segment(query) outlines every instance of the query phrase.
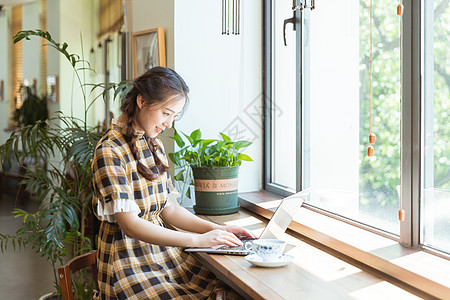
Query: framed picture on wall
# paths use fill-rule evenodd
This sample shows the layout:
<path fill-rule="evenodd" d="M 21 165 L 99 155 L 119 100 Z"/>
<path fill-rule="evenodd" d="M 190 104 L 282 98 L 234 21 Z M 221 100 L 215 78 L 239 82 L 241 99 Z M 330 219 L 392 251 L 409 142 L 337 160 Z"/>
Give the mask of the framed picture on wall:
<path fill-rule="evenodd" d="M 2 80 L 0 80 L 0 101 L 3 101 L 4 99 L 4 81 Z"/>
<path fill-rule="evenodd" d="M 165 43 L 164 34 L 164 28 L 158 27 L 158 28 L 142 31 L 136 32 L 132 34 L 133 61 L 134 77 L 140 76 L 146 71 L 151 68 L 157 66 L 161 66 L 166 67 Z"/>
<path fill-rule="evenodd" d="M 47 78 L 47 99 L 49 102 L 56 103 L 58 100 L 58 76 L 56 75 L 48 75 Z"/>

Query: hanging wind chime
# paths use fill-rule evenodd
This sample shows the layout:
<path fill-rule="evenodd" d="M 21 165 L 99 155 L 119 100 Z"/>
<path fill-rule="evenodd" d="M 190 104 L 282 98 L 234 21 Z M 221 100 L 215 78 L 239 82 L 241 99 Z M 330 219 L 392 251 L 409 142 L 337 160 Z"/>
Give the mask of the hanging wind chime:
<path fill-rule="evenodd" d="M 373 6 L 373 0 L 371 0 L 370 3 L 370 128 L 369 141 L 369 145 L 367 151 L 368 158 L 373 156 L 374 149 L 373 145 L 375 142 L 375 135 L 373 132 L 373 116 L 372 112 L 373 108 L 373 85 L 372 68 L 373 70 L 372 61 L 372 51 L 373 47 L 372 42 L 372 36 Z"/>
<path fill-rule="evenodd" d="M 404 140 L 403 139 L 403 132 L 402 115 L 403 81 L 403 15 L 404 7 L 401 0 L 399 5 L 398 3 L 397 10 L 397 14 L 400 18 L 400 141 Z M 405 213 L 403 209 L 403 197 L 402 186 L 403 188 L 402 179 L 402 167 L 400 167 L 400 204 L 400 208 L 398 214 L 399 220 L 402 222 L 405 218 Z M 402 166 L 403 158 L 403 147 L 400 147 L 400 166 Z"/>
<path fill-rule="evenodd" d="M 231 34 L 238 35 L 240 34 L 240 20 L 241 16 L 240 14 L 241 8 L 240 10 L 241 5 L 240 0 L 222 0 L 222 35 L 227 35 Z"/>

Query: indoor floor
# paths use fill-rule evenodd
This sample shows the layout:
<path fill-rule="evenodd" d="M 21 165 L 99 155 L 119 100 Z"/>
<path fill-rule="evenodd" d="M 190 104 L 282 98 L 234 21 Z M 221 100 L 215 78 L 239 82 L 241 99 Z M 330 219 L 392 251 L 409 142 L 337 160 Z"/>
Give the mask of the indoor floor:
<path fill-rule="evenodd" d="M 54 290 L 53 284 L 54 277 L 50 263 L 38 254 L 29 246 L 24 249 L 14 251 L 10 243 L 8 249 L 5 253 L 0 253 L 0 299 L 17 300 L 34 300 Z M 5 234 L 12 234 L 20 227 L 21 219 L 17 218 L 11 213 L 15 207 L 29 211 L 33 211 L 35 207 L 35 203 L 28 198 L 24 198 L 19 201 L 17 198 L 17 181 L 8 179 L 2 181 L 0 188 L 0 233 Z"/>

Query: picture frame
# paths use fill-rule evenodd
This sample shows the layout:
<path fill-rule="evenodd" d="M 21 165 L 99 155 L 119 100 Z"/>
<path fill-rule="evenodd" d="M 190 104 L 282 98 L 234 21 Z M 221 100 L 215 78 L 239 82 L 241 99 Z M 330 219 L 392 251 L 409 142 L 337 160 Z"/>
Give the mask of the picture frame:
<path fill-rule="evenodd" d="M 4 81 L 2 80 L 0 80 L 0 101 L 3 101 L 4 99 Z"/>
<path fill-rule="evenodd" d="M 46 80 L 47 92 L 47 100 L 52 103 L 54 103 L 58 102 L 58 76 L 56 75 L 48 75 Z"/>
<path fill-rule="evenodd" d="M 144 72 L 153 67 L 158 66 L 166 67 L 165 41 L 164 36 L 164 28 L 160 27 L 152 29 L 132 33 L 132 45 L 133 73 L 135 78 L 143 74 Z"/>

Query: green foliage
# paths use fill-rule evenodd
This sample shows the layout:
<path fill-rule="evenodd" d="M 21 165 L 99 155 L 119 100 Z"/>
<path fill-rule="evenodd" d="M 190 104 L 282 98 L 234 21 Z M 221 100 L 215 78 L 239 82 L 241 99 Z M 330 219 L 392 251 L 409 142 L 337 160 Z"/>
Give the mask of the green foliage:
<path fill-rule="evenodd" d="M 222 140 L 208 139 L 202 139 L 200 129 L 195 130 L 189 135 L 182 133 L 189 142 L 188 146 L 175 128 L 175 133 L 173 138 L 181 149 L 179 151 L 169 154 L 169 156 L 176 166 L 180 166 L 183 161 L 191 166 L 198 167 L 208 167 L 212 168 L 223 167 L 230 167 L 242 164 L 242 161 L 252 161 L 252 159 L 248 156 L 239 152 L 240 149 L 250 146 L 253 143 L 246 141 L 241 141 L 233 142 L 227 135 L 220 133 Z"/>
<path fill-rule="evenodd" d="M 18 127 L 24 127 L 22 126 L 32 125 L 39 121 L 46 121 L 48 118 L 47 100 L 45 96 L 41 97 L 33 93 L 33 89 L 29 86 L 22 86 L 21 89 L 25 88 L 26 99 L 25 100 L 20 108 L 16 109 L 13 119 L 17 124 Z"/>
<path fill-rule="evenodd" d="M 169 153 L 169 157 L 175 166 L 175 173 L 174 180 L 184 182 L 182 194 L 191 199 L 189 186 L 193 184 L 191 167 L 207 167 L 212 168 L 240 166 L 243 161 L 253 161 L 248 155 L 241 153 L 241 149 L 246 148 L 253 143 L 246 141 L 232 141 L 231 138 L 220 132 L 222 139 L 202 139 L 202 135 L 200 129 L 194 130 L 190 135 L 180 132 L 174 128 L 174 136 L 172 137 L 175 141 L 180 150 L 173 153 Z"/>
<path fill-rule="evenodd" d="M 369 54 L 369 0 L 360 1 L 360 61 L 361 65 L 360 78 L 361 83 L 360 92 L 360 162 L 360 199 L 361 205 L 371 211 L 378 211 L 383 214 L 386 210 L 395 211 L 399 206 L 399 196 L 397 189 L 400 184 L 400 53 L 400 29 L 399 18 L 395 13 L 396 4 L 386 0 L 378 1 L 373 8 L 373 106 L 373 130 L 376 135 L 374 155 L 377 158 L 369 159 L 366 154 L 370 128 L 369 111 L 370 107 Z M 450 6 L 443 1 L 436 1 L 434 14 L 434 53 L 425 53 L 434 56 L 434 74 L 427 74 L 434 77 L 433 87 L 434 91 L 433 99 L 424 99 L 432 102 L 433 116 L 433 128 L 429 128 L 425 136 L 431 135 L 433 139 L 433 155 L 426 155 L 425 160 L 432 160 L 434 189 L 450 189 L 450 143 L 448 137 L 450 133 L 450 128 L 448 120 L 450 85 L 450 71 L 447 66 L 450 59 L 450 54 L 447 48 L 450 35 L 447 24 L 450 13 Z M 393 221 L 395 216 L 391 213 Z"/>
<path fill-rule="evenodd" d="M 400 43 L 399 36 L 399 17 L 394 13 L 389 13 L 397 6 L 392 6 L 389 1 L 383 1 L 374 5 L 373 52 L 373 131 L 376 135 L 376 141 L 374 147 L 374 158 L 367 157 L 368 136 L 370 131 L 370 103 L 369 42 L 370 38 L 369 21 L 369 1 L 360 1 L 360 16 L 364 16 L 360 21 L 360 54 L 361 64 L 360 78 L 362 83 L 360 89 L 360 118 L 361 122 L 360 131 L 360 202 L 363 208 L 383 213 L 398 208 L 399 202 L 399 196 L 397 192 L 397 187 L 400 183 L 400 78 L 399 47 Z"/>
<path fill-rule="evenodd" d="M 18 209 L 14 210 L 15 217 L 23 220 L 22 227 L 13 235 L 0 234 L 0 249 L 3 253 L 10 244 L 14 249 L 29 245 L 52 264 L 55 278 L 55 286 L 58 291 L 57 267 L 78 254 L 89 252 L 92 248 L 92 237 L 86 236 L 86 227 L 91 221 L 92 176 L 91 165 L 95 147 L 104 133 L 87 124 L 87 113 L 94 101 L 112 90 L 115 96 L 121 96 L 129 90 L 129 85 L 126 81 L 118 84 L 88 84 L 81 80 L 80 72 L 90 71 L 94 72 L 86 61 L 75 54 L 70 54 L 66 43 L 61 44 L 54 41 L 49 33 L 41 30 L 17 32 L 14 42 L 36 36 L 46 39 L 49 45 L 59 51 L 70 63 L 79 82 L 79 87 L 82 92 L 82 99 L 85 109 L 84 119 L 78 119 L 72 116 L 66 116 L 60 112 L 46 121 L 40 120 L 14 131 L 6 142 L 0 146 L 0 159 L 3 171 L 7 172 L 13 160 L 20 162 L 27 160 L 33 162 L 23 165 L 26 174 L 20 184 L 25 185 L 27 190 L 31 191 L 38 202 L 37 213 L 31 213 Z M 81 299 L 90 299 L 89 292 L 93 288 L 86 285 L 85 276 L 74 284 Z M 88 95 L 101 88 L 101 93 L 88 104 Z M 38 167 L 43 160 L 49 162 L 46 168 Z"/>

